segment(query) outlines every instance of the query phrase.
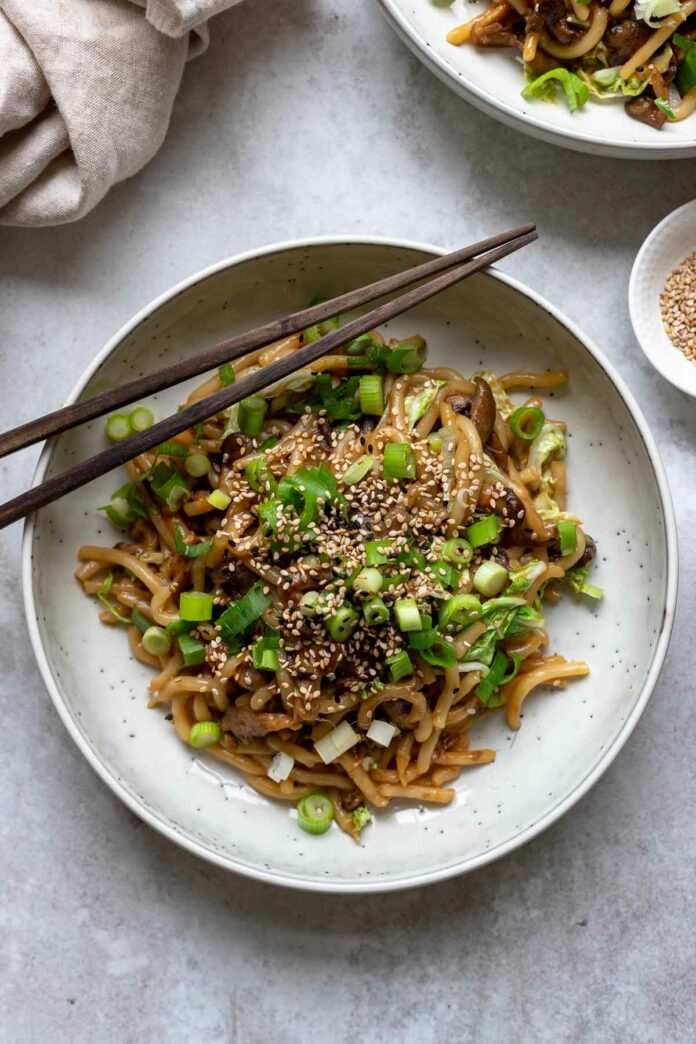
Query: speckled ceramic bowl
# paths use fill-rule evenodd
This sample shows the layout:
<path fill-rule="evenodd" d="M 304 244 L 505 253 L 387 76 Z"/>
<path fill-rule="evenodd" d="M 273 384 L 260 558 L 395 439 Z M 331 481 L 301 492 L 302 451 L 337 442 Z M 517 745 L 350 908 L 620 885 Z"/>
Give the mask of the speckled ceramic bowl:
<path fill-rule="evenodd" d="M 456 801 L 446 809 L 398 805 L 379 815 L 359 847 L 336 828 L 318 839 L 299 831 L 291 809 L 258 796 L 236 774 L 181 744 L 162 714 L 146 709 L 147 668 L 130 658 L 123 630 L 99 624 L 96 607 L 73 579 L 78 544 L 115 540 L 115 534 L 96 511 L 121 481 L 117 475 L 98 480 L 48 508 L 27 524 L 24 543 L 24 586 L 30 635 L 47 687 L 70 734 L 105 783 L 146 822 L 191 851 L 219 865 L 262 880 L 299 888 L 349 892 L 397 889 L 442 879 L 480 866 L 513 850 L 552 823 L 584 794 L 614 758 L 642 713 L 656 680 L 668 643 L 675 601 L 677 563 L 675 525 L 665 475 L 647 425 L 628 390 L 598 350 L 549 304 L 510 278 L 494 272 L 475 276 L 392 325 L 396 333 L 422 332 L 428 339 L 433 359 L 469 372 L 484 365 L 498 370 L 567 366 L 572 378 L 569 390 L 557 396 L 557 411 L 569 424 L 570 501 L 600 545 L 595 580 L 606 588 L 606 599 L 598 606 L 568 599 L 548 613 L 552 648 L 589 661 L 593 674 L 560 690 L 530 697 L 522 730 L 513 735 L 497 716 L 478 726 L 480 742 L 499 751 L 496 763 L 464 771 L 456 786 Z M 280 314 L 294 310 L 319 293 L 330 295 L 417 263 L 435 249 L 409 243 L 319 240 L 274 247 L 226 261 L 192 277 L 149 305 L 114 337 L 78 382 L 72 401 Z M 102 422 L 60 436 L 41 456 L 36 482 L 103 447 Z M 150 404 L 159 416 L 175 410 L 182 390 L 155 396 Z"/>
<path fill-rule="evenodd" d="M 482 111 L 508 125 L 544 141 L 589 154 L 631 159 L 676 159 L 696 156 L 696 132 L 694 118 L 667 125 L 658 131 L 627 116 L 620 100 L 592 100 L 573 114 L 563 100 L 552 103 L 524 99 L 521 94 L 524 84 L 522 67 L 515 53 L 508 49 L 482 49 L 466 45 L 457 47 L 447 42 L 446 37 L 450 30 L 481 13 L 485 8 L 475 0 L 455 0 L 450 4 L 436 0 L 376 0 L 389 22 L 417 57 L 448 86 Z"/>

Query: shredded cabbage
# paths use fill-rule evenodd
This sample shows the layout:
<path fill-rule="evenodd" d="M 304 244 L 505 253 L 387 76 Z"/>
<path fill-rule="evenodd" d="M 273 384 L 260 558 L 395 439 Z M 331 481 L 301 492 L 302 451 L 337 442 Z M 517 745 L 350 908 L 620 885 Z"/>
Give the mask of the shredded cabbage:
<path fill-rule="evenodd" d="M 487 370 L 480 370 L 473 376 L 478 376 L 484 379 L 490 387 L 496 404 L 497 410 L 504 419 L 507 419 L 514 411 L 516 407 L 510 400 L 498 377 L 493 371 Z"/>
<path fill-rule="evenodd" d="M 660 20 L 669 15 L 680 11 L 680 5 L 679 0 L 636 0 L 634 8 L 636 19 L 641 19 L 652 28 L 659 28 L 661 24 Z"/>
<path fill-rule="evenodd" d="M 440 380 L 433 380 L 427 382 L 420 391 L 407 396 L 405 400 L 405 404 L 409 428 L 413 428 L 417 422 L 427 411 L 432 404 L 440 387 L 441 387 L 447 382 Z"/>
<path fill-rule="evenodd" d="M 557 92 L 557 81 L 559 82 L 571 113 L 575 111 L 586 103 L 589 97 L 589 87 L 579 76 L 565 68 L 560 67 L 549 70 L 536 78 L 527 65 L 525 65 L 525 75 L 527 79 L 527 85 L 521 92 L 523 97 L 527 99 L 537 99 L 549 102 L 555 100 Z"/>
<path fill-rule="evenodd" d="M 588 87 L 591 93 L 598 97 L 604 98 L 625 97 L 633 97 L 641 94 L 649 84 L 648 80 L 641 81 L 634 76 L 625 81 L 620 74 L 620 67 L 609 67 L 600 69 L 588 74 L 583 70 L 579 74 Z"/>
<path fill-rule="evenodd" d="M 528 457 L 528 466 L 536 471 L 544 479 L 544 466 L 554 459 L 563 459 L 566 451 L 566 440 L 564 432 L 560 424 L 552 421 L 546 421 L 536 439 L 532 442 Z"/>
<path fill-rule="evenodd" d="M 508 595 L 522 594 L 527 591 L 535 581 L 543 574 L 546 569 L 546 563 L 539 560 L 534 560 L 518 569 L 510 572 L 509 577 L 511 582 L 507 590 Z"/>

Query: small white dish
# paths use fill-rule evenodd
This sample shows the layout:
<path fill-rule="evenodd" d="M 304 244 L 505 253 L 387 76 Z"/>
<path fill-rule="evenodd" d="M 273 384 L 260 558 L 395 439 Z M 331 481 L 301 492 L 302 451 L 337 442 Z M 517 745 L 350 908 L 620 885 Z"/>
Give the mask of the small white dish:
<path fill-rule="evenodd" d="M 123 629 L 103 626 L 96 606 L 74 579 L 77 546 L 86 543 L 116 543 L 118 536 L 96 510 L 123 480 L 119 473 L 105 476 L 44 509 L 26 524 L 23 554 L 23 583 L 30 638 L 48 690 L 68 731 L 94 769 L 128 807 L 150 825 L 198 856 L 250 877 L 290 887 L 333 892 L 372 892 L 422 885 L 474 869 L 512 851 L 550 825 L 586 793 L 617 755 L 647 705 L 665 655 L 673 621 L 677 578 L 676 528 L 667 482 L 653 438 L 630 392 L 599 350 L 549 303 L 507 275 L 491 270 L 472 277 L 389 325 L 395 337 L 420 332 L 427 338 L 433 362 L 471 372 L 485 366 L 499 371 L 567 366 L 571 383 L 549 399 L 569 426 L 569 498 L 599 545 L 593 579 L 608 592 L 600 604 L 565 599 L 547 615 L 552 650 L 590 662 L 591 674 L 560 692 L 538 693 L 526 703 L 523 729 L 513 734 L 497 716 L 478 724 L 476 740 L 499 751 L 495 764 L 467 771 L 458 779 L 456 800 L 445 808 L 397 804 L 376 816 L 360 847 L 335 827 L 319 838 L 302 833 L 291 810 L 252 791 L 235 771 L 182 744 L 161 713 L 146 708 L 150 669 L 130 657 Z M 126 324 L 88 367 L 69 398 L 72 402 L 304 305 L 318 293 L 329 296 L 405 268 L 444 251 L 418 244 L 390 240 L 316 240 L 268 247 L 214 265 L 169 290 Z M 57 437 L 43 452 L 34 478 L 37 483 L 104 447 L 104 422 L 100 419 Z M 186 384 L 147 400 L 156 415 L 168 416 L 186 394 Z"/>
<path fill-rule="evenodd" d="M 580 152 L 626 159 L 676 159 L 696 156 L 696 117 L 665 126 L 658 131 L 626 115 L 621 101 L 590 101 L 581 109 L 572 114 L 564 102 L 551 103 L 523 99 L 521 92 L 525 84 L 521 63 L 510 49 L 482 49 L 467 45 L 455 46 L 446 41 L 449 31 L 485 10 L 479 0 L 456 0 L 448 7 L 429 0 L 376 0 L 387 20 L 417 57 L 449 87 L 483 112 L 535 138 Z"/>
<path fill-rule="evenodd" d="M 696 397 L 696 364 L 688 359 L 671 341 L 664 327 L 661 314 L 660 297 L 666 280 L 672 270 L 681 262 L 696 251 L 696 199 L 671 212 L 653 230 L 645 240 L 634 262 L 629 283 L 629 309 L 634 332 L 643 352 L 659 373 L 675 386 L 689 395 Z"/>

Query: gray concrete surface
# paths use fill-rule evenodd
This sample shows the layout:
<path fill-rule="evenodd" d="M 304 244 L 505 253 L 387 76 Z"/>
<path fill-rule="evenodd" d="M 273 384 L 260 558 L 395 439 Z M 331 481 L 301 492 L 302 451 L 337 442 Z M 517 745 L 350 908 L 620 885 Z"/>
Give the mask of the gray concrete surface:
<path fill-rule="evenodd" d="M 648 367 L 633 339 L 625 304 L 630 265 L 643 238 L 660 217 L 695 194 L 694 163 L 645 164 L 594 159 L 536 143 L 478 114 L 439 83 L 400 45 L 369 0 L 249 0 L 214 22 L 210 52 L 188 68 L 166 145 L 145 172 L 116 189 L 82 224 L 57 230 L 0 230 L 0 370 L 3 427 L 58 405 L 93 354 L 132 312 L 182 276 L 225 255 L 287 237 L 336 232 L 392 234 L 453 245 L 530 218 L 538 221 L 544 241 L 504 265 L 560 305 L 599 342 L 633 389 L 652 425 L 671 477 L 682 534 L 680 610 L 670 654 L 654 698 L 626 748 L 592 793 L 559 824 L 513 857 L 463 879 L 416 892 L 364 899 L 301 895 L 245 881 L 201 863 L 146 828 L 95 778 L 55 715 L 33 662 L 20 605 L 19 528 L 0 535 L 3 734 L 2 787 L 2 956 L 0 1040 L 89 1044 L 296 1044 L 303 1041 L 426 1044 L 473 1042 L 676 1044 L 694 1040 L 694 874 L 693 629 L 696 403 L 667 385 Z M 3 496 L 26 486 L 35 454 L 1 463 Z"/>

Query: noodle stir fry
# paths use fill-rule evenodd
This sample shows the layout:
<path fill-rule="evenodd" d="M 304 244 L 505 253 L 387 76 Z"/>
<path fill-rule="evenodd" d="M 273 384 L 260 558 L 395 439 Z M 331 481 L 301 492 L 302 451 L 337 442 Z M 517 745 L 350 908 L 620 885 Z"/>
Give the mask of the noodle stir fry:
<path fill-rule="evenodd" d="M 565 423 L 547 416 L 537 392 L 566 383 L 566 372 L 461 375 L 448 367 L 425 368 L 425 342 L 418 336 L 389 344 L 376 332 L 351 341 L 344 354 L 324 358 L 307 370 L 127 463 L 128 480 L 102 509 L 124 536 L 115 546 L 82 546 L 77 577 L 88 594 L 98 596 L 104 623 L 125 625 L 133 655 L 154 669 L 149 706 L 166 708 L 180 740 L 231 765 L 261 794 L 298 805 L 299 826 L 322 834 L 334 821 L 357 840 L 372 814 L 397 798 L 446 805 L 455 797 L 451 785 L 464 768 L 494 761 L 495 751 L 470 747 L 470 726 L 484 715 L 503 711 L 510 729 L 520 728 L 523 703 L 533 688 L 589 673 L 587 665 L 549 653 L 543 608 L 560 598 L 563 586 L 597 599 L 602 591 L 586 580 L 596 545 L 566 508 Z M 326 323 L 244 358 L 235 375 L 229 364 L 191 394 L 189 403 L 323 334 Z M 107 434 L 116 440 L 154 420 L 146 407 L 108 419 Z M 515 407 L 507 394 L 515 388 L 535 388 L 534 397 Z"/>
<path fill-rule="evenodd" d="M 527 84 L 521 94 L 526 98 L 553 101 L 559 88 L 573 112 L 591 97 L 624 99 L 627 114 L 659 130 L 665 123 L 682 121 L 696 110 L 696 0 L 538 0 L 492 0 L 487 10 L 449 32 L 447 40 L 456 46 L 467 42 L 479 47 L 510 47 L 520 52 Z"/>

